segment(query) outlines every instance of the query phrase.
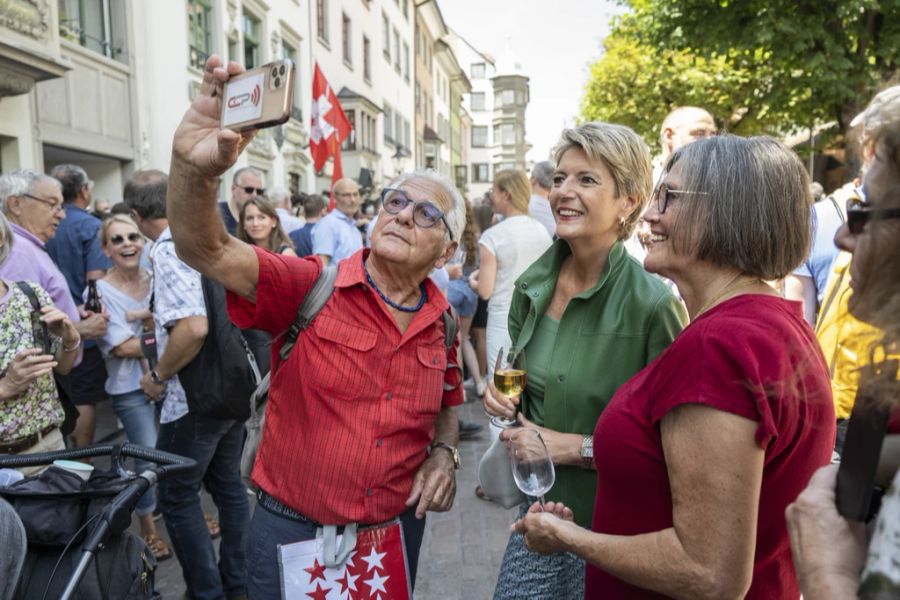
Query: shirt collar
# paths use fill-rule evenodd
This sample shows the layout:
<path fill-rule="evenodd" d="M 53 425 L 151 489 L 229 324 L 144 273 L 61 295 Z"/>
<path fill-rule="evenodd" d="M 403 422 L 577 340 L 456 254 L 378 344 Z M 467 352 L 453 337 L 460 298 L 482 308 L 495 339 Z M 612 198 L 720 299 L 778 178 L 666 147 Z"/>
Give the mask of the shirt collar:
<path fill-rule="evenodd" d="M 10 222 L 10 225 L 14 233 L 28 240 L 38 246 L 41 250 L 46 250 L 46 244 L 36 236 L 30 232 L 18 225 Z"/>
<path fill-rule="evenodd" d="M 562 263 L 572 253 L 568 243 L 558 238 L 543 257 L 534 263 L 517 279 L 515 286 L 534 298 L 553 293 Z M 615 242 L 611 248 L 602 273 L 596 284 L 590 288 L 576 295 L 577 298 L 589 298 L 600 290 L 608 279 L 619 271 L 627 258 L 627 254 L 623 242 L 620 240 Z"/>
<path fill-rule="evenodd" d="M 335 288 L 345 288 L 360 284 L 367 285 L 364 264 L 371 250 L 364 247 L 339 263 L 338 273 L 335 282 Z M 448 301 L 430 278 L 426 277 L 423 283 L 425 287 L 428 305 L 432 306 L 440 311 L 446 310 L 449 306 Z"/>
<path fill-rule="evenodd" d="M 332 212 L 336 217 L 336 218 L 345 222 L 355 227 L 355 219 L 348 216 L 339 210 L 335 208 Z"/>

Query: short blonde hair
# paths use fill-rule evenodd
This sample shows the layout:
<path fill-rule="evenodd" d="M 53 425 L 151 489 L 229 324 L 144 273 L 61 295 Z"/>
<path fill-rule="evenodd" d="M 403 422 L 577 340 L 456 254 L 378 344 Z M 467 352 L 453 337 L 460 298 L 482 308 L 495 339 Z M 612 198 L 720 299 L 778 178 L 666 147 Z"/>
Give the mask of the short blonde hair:
<path fill-rule="evenodd" d="M 514 207 L 519 211 L 527 213 L 529 205 L 531 190 L 530 181 L 525 172 L 513 169 L 505 169 L 496 173 L 493 184 L 500 190 L 510 194 L 511 202 Z"/>
<path fill-rule="evenodd" d="M 575 128 L 564 130 L 557 145 L 553 151 L 554 160 L 558 164 L 564 154 L 574 148 L 579 148 L 593 161 L 603 161 L 613 178 L 615 198 L 624 196 L 637 199 L 636 207 L 625 219 L 620 228 L 618 239 L 623 240 L 631 236 L 644 211 L 653 187 L 651 162 L 649 149 L 640 136 L 627 126 L 595 121 L 582 124 Z"/>
<path fill-rule="evenodd" d="M 136 223 L 130 216 L 122 214 L 112 214 L 104 220 L 98 233 L 99 241 L 102 246 L 106 246 L 109 240 L 109 230 L 113 224 L 119 223 L 131 226 L 137 231 L 140 232 L 140 230 Z"/>

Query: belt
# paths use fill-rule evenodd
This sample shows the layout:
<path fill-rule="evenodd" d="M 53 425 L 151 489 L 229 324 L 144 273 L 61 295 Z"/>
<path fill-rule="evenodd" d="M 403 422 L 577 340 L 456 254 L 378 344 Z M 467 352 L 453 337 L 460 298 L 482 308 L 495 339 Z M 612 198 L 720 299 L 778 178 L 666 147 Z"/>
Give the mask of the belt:
<path fill-rule="evenodd" d="M 320 523 L 314 521 L 285 505 L 269 494 L 262 489 L 258 489 L 257 494 L 257 505 L 272 513 L 290 520 L 302 523 L 316 527 L 323 527 Z"/>
<path fill-rule="evenodd" d="M 34 446 L 42 439 L 57 429 L 58 425 L 51 425 L 41 431 L 8 443 L 0 443 L 0 454 L 17 454 Z"/>

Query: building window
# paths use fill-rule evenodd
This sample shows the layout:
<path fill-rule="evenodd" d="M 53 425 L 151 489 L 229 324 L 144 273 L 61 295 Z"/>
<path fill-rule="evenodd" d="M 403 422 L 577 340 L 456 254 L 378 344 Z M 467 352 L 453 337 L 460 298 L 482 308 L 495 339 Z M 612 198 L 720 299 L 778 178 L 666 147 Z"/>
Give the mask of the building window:
<path fill-rule="evenodd" d="M 404 78 L 406 82 L 410 82 L 410 49 L 408 43 L 404 42 L 403 45 L 404 54 L 403 56 L 404 60 L 403 67 L 404 74 Z"/>
<path fill-rule="evenodd" d="M 348 66 L 352 66 L 352 49 L 351 42 L 352 32 L 351 21 L 346 13 L 342 13 L 342 46 L 343 60 Z"/>
<path fill-rule="evenodd" d="M 318 38 L 327 45 L 329 41 L 328 28 L 328 0 L 317 0 L 317 30 Z"/>
<path fill-rule="evenodd" d="M 401 60 L 400 41 L 400 37 L 399 32 L 395 29 L 393 29 L 394 49 L 394 66 L 395 70 L 399 75 L 401 72 Z"/>
<path fill-rule="evenodd" d="M 212 52 L 210 21 L 211 17 L 211 7 L 208 0 L 188 0 L 189 49 L 189 60 L 192 67 L 203 70 L 207 59 Z"/>
<path fill-rule="evenodd" d="M 409 19 L 409 0 L 402 0 L 402 10 L 404 18 Z"/>
<path fill-rule="evenodd" d="M 485 163 L 472 163 L 472 172 L 473 182 L 482 183 L 490 181 L 489 164 Z"/>
<path fill-rule="evenodd" d="M 454 174 L 455 184 L 458 188 L 463 189 L 466 187 L 467 179 L 467 169 L 466 165 L 456 165 L 454 168 Z"/>
<path fill-rule="evenodd" d="M 508 145 L 516 145 L 516 133 L 515 126 L 509 122 L 504 124 L 495 126 L 494 128 L 495 144 Z"/>
<path fill-rule="evenodd" d="M 472 79 L 484 79 L 486 70 L 485 63 L 473 63 L 471 66 L 471 75 Z"/>
<path fill-rule="evenodd" d="M 291 118 L 299 121 L 303 121 L 302 110 L 300 103 L 301 99 L 300 87 L 299 66 L 300 58 L 296 49 L 290 42 L 282 41 L 282 58 L 291 60 L 295 64 L 294 77 L 294 86 L 292 99 Z"/>
<path fill-rule="evenodd" d="M 399 112 L 394 112 L 394 140 L 398 145 L 402 145 L 404 141 L 403 118 Z"/>
<path fill-rule="evenodd" d="M 415 102 L 415 108 L 416 114 L 421 114 L 421 86 L 418 80 L 415 84 L 415 90 L 414 94 Z"/>
<path fill-rule="evenodd" d="M 58 0 L 59 16 L 59 30 L 60 36 L 89 50 L 127 64 L 127 44 L 124 36 L 126 31 L 125 3 L 114 0 Z M 8 10 L 15 14 L 17 4 L 38 5 L 32 0 L 31 2 L 6 2 L 2 4 L 11 6 Z"/>
<path fill-rule="evenodd" d="M 382 16 L 383 34 L 383 53 L 386 60 L 390 63 L 391 59 L 390 44 L 390 24 L 387 16 L 383 12 Z"/>
<path fill-rule="evenodd" d="M 244 64 L 245 68 L 249 69 L 259 65 L 261 63 L 260 58 L 260 20 L 245 11 L 242 16 L 243 43 L 244 45 Z"/>
<path fill-rule="evenodd" d="M 367 36 L 363 36 L 363 75 L 365 82 L 371 82 L 371 62 L 370 55 L 371 51 L 370 46 L 370 41 Z"/>
<path fill-rule="evenodd" d="M 385 104 L 384 107 L 384 141 L 393 144 L 393 110 L 389 105 Z"/>
<path fill-rule="evenodd" d="M 407 149 L 411 147 L 411 124 L 409 120 L 404 119 L 403 126 L 405 145 Z"/>
<path fill-rule="evenodd" d="M 351 128 L 351 133 L 342 141 L 341 150 L 348 151 L 356 151 L 356 111 L 353 109 L 347 109 L 345 113 L 350 124 Z"/>
<path fill-rule="evenodd" d="M 472 147 L 486 147 L 488 142 L 488 126 L 472 126 Z"/>
<path fill-rule="evenodd" d="M 473 92 L 471 95 L 471 109 L 474 111 L 482 111 L 486 109 L 485 102 L 485 93 L 481 92 Z"/>

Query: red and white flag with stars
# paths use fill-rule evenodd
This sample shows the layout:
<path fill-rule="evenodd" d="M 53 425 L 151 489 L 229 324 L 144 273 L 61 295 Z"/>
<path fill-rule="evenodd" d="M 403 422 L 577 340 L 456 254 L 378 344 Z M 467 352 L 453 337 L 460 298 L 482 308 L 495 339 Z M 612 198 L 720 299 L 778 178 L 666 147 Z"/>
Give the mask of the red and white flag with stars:
<path fill-rule="evenodd" d="M 401 527 L 399 521 L 383 526 L 358 530 L 356 548 L 340 568 L 330 569 L 323 566 L 323 540 L 319 539 L 279 546 L 279 564 L 282 576 L 283 596 L 286 600 L 409 600 L 412 596 Z M 340 546 L 341 535 L 335 543 Z"/>

